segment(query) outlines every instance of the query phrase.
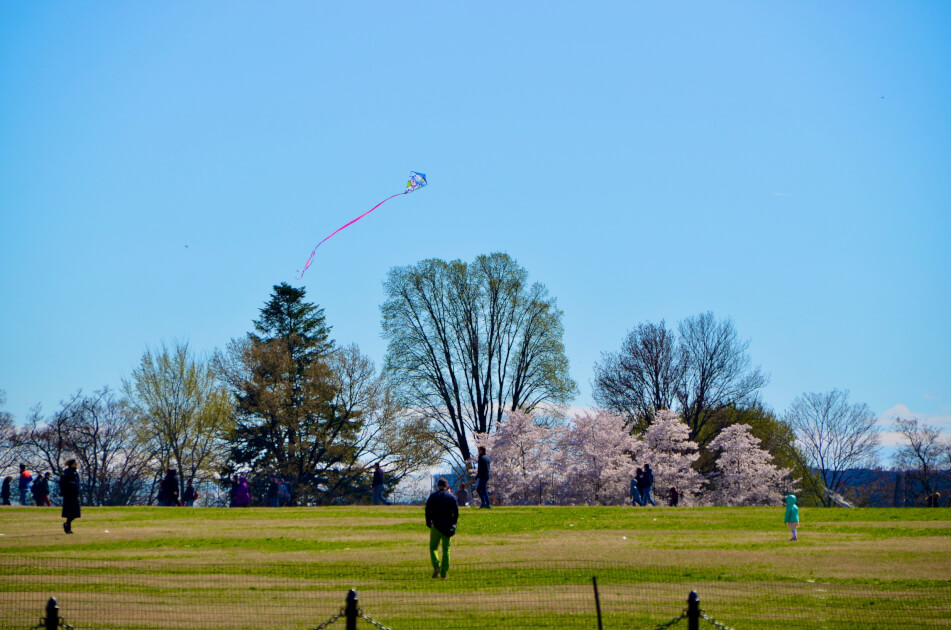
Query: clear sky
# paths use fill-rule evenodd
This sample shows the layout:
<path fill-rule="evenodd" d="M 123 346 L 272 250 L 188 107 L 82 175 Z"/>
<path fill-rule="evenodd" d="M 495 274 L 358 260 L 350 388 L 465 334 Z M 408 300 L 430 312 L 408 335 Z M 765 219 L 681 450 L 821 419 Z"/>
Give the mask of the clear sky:
<path fill-rule="evenodd" d="M 0 386 L 19 422 L 40 402 L 47 413 L 74 391 L 120 386 L 147 348 L 184 341 L 205 354 L 248 332 L 275 283 L 305 285 L 309 298 L 323 307 L 338 344 L 355 343 L 381 366 L 386 346 L 379 333 L 383 280 L 388 269 L 432 257 L 469 260 L 482 253 L 506 251 L 548 288 L 563 310 L 571 372 L 582 389 L 575 405 L 590 405 L 593 364 L 639 322 L 682 319 L 708 310 L 731 319 L 770 381 L 762 400 L 781 413 L 798 393 L 842 388 L 886 419 L 899 410 L 951 428 L 951 2 L 704 2 L 632 2 L 408 3 L 378 2 L 2 3 L 0 17 Z M 428 174 L 428 188 L 393 200 L 325 244 L 301 283 L 294 278 L 317 241 L 403 186 L 410 169 Z"/>

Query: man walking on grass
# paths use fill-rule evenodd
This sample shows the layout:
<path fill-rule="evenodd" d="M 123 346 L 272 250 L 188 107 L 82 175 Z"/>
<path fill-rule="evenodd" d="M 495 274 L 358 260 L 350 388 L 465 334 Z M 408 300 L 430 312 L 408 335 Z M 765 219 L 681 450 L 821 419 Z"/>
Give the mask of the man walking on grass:
<path fill-rule="evenodd" d="M 372 485 L 372 501 L 373 505 L 377 505 L 381 503 L 385 505 L 391 504 L 382 496 L 385 489 L 385 478 L 384 473 L 379 463 L 376 463 L 374 470 Z"/>
<path fill-rule="evenodd" d="M 487 486 L 489 477 L 489 469 L 491 461 L 486 452 L 486 448 L 480 446 L 478 450 L 477 471 L 476 477 L 477 481 L 476 489 L 481 503 L 480 508 L 491 508 Z"/>
<path fill-rule="evenodd" d="M 449 567 L 450 557 L 450 539 L 455 534 L 458 517 L 457 499 L 449 491 L 449 485 L 446 479 L 440 478 L 437 482 L 437 490 L 430 495 L 427 501 L 425 510 L 426 524 L 430 529 L 430 557 L 433 568 L 432 578 L 446 578 Z M 436 551 L 442 542 L 442 557 L 440 563 Z"/>

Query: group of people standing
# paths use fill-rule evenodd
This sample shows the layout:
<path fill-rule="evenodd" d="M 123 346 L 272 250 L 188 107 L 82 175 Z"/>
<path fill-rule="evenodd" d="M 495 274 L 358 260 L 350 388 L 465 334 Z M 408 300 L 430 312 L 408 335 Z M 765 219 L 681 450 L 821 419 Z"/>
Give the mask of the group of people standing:
<path fill-rule="evenodd" d="M 72 522 L 81 517 L 80 496 L 80 482 L 78 472 L 78 462 L 74 459 L 68 459 L 58 482 L 60 494 L 62 498 L 62 508 L 61 515 L 67 520 L 62 524 L 65 534 L 72 534 Z M 40 507 L 53 505 L 50 499 L 50 489 L 51 473 L 37 474 L 35 480 L 25 464 L 21 463 L 18 486 L 20 506 L 28 506 L 27 495 L 28 491 L 33 495 L 35 505 Z M 0 493 L 0 499 L 3 505 L 11 505 L 11 496 L 12 476 L 8 476 L 4 479 Z"/>
<path fill-rule="evenodd" d="M 290 487 L 283 479 L 279 478 L 275 475 L 270 475 L 266 495 L 268 507 L 286 507 L 289 503 L 291 498 Z"/>
<path fill-rule="evenodd" d="M 166 474 L 160 484 L 157 499 L 157 505 L 171 507 L 182 506 L 193 507 L 199 495 L 193 484 L 193 480 L 189 479 L 183 494 L 180 493 L 179 482 L 176 469 L 171 467 L 166 470 Z"/>
<path fill-rule="evenodd" d="M 28 500 L 28 494 L 32 494 L 34 505 L 40 507 L 53 505 L 50 498 L 50 489 L 51 473 L 47 471 L 44 475 L 38 472 L 35 478 L 30 470 L 28 470 L 26 464 L 21 463 L 19 467 L 18 483 L 19 503 L 23 506 L 29 505 Z M 0 488 L 0 499 L 3 505 L 11 505 L 12 488 L 13 476 L 6 476 Z"/>
<path fill-rule="evenodd" d="M 78 472 L 78 465 L 75 459 L 71 459 L 66 462 L 66 466 L 59 480 L 59 488 L 62 499 L 62 517 L 67 519 L 63 525 L 65 533 L 72 534 L 72 521 L 80 517 L 80 488 Z M 28 505 L 27 493 L 32 494 L 35 505 L 39 507 L 52 506 L 50 495 L 50 482 L 52 477 L 51 473 L 37 474 L 35 480 L 32 473 L 22 462 L 19 467 L 20 471 L 18 479 L 19 501 L 21 506 Z M 12 482 L 13 476 L 8 476 L 4 479 L 0 493 L 0 499 L 3 505 L 11 505 Z"/>

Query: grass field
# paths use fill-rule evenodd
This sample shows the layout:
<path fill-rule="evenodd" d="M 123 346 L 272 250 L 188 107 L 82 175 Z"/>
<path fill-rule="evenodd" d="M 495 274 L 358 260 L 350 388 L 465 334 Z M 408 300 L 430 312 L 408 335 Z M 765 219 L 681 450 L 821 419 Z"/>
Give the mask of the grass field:
<path fill-rule="evenodd" d="M 0 628 L 31 628 L 39 622 L 47 598 L 56 596 L 65 621 L 79 628 L 313 628 L 341 610 L 348 589 L 357 589 L 363 613 L 396 630 L 415 628 L 597 628 L 592 577 L 597 576 L 605 628 L 651 629 L 680 615 L 689 591 L 696 590 L 707 615 L 734 628 L 951 628 L 951 509 L 803 509 L 799 543 L 788 542 L 780 508 L 675 508 L 518 507 L 462 511 L 448 580 L 432 580 L 426 545 L 428 537 L 420 507 L 357 507 L 276 509 L 85 508 L 72 536 L 64 535 L 56 508 L 0 508 Z M 343 629 L 343 619 L 330 627 Z"/>

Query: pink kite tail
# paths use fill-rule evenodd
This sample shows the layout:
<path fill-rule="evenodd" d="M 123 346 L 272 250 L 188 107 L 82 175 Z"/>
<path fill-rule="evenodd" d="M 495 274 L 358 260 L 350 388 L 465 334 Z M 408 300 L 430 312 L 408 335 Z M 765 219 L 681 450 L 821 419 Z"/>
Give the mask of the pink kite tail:
<path fill-rule="evenodd" d="M 347 227 L 358 221 L 372 212 L 389 200 L 393 198 L 406 193 L 404 192 L 400 192 L 384 199 L 369 210 L 342 226 L 326 237 L 316 245 L 309 258 L 300 272 L 298 279 L 302 278 L 304 274 L 310 266 L 320 245 Z"/>

